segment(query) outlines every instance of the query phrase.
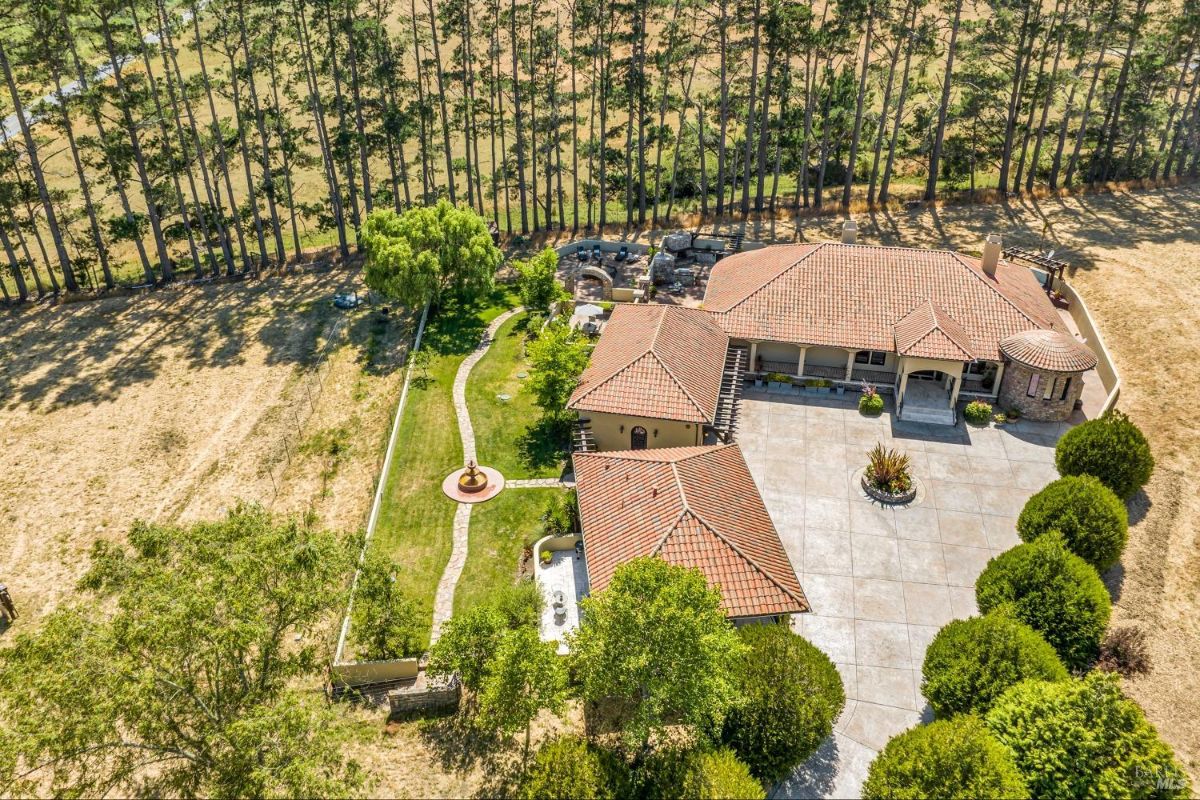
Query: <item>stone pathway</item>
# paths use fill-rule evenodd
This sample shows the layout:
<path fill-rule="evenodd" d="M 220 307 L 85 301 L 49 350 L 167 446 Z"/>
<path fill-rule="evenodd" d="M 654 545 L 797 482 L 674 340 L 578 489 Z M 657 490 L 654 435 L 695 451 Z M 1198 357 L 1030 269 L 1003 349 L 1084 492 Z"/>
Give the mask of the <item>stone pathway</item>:
<path fill-rule="evenodd" d="M 453 523 L 452 553 L 439 582 L 434 603 L 431 644 L 439 639 L 443 624 L 452 616 L 455 590 L 467 557 L 471 504 L 459 503 Z M 523 307 L 519 306 L 501 314 L 490 323 L 475 350 L 464 359 L 456 374 L 452 393 L 465 460 L 476 460 L 475 438 L 465 396 L 467 379 L 472 369 L 485 355 L 500 327 L 512 317 L 523 311 Z"/>
<path fill-rule="evenodd" d="M 556 478 L 540 478 L 538 479 L 522 479 L 506 481 L 505 488 L 572 488 L 575 484 L 573 480 L 564 480 Z"/>

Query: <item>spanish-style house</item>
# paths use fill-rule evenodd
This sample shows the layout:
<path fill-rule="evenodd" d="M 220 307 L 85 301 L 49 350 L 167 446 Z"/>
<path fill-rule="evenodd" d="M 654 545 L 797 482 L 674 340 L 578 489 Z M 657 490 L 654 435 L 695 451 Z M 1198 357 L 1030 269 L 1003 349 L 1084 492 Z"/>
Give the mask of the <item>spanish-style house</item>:
<path fill-rule="evenodd" d="M 1066 331 L 1052 303 L 1029 269 L 1002 260 L 999 237 L 988 237 L 981 259 L 949 251 L 826 242 L 769 247 L 735 254 L 713 266 L 703 305 L 736 346 L 749 346 L 750 371 L 782 373 L 798 379 L 823 379 L 850 385 L 864 381 L 894 393 L 900 420 L 953 424 L 959 398 L 996 399 L 1036 420 L 1067 419 L 1082 391 L 1081 374 L 1096 365 L 1095 355 Z"/>

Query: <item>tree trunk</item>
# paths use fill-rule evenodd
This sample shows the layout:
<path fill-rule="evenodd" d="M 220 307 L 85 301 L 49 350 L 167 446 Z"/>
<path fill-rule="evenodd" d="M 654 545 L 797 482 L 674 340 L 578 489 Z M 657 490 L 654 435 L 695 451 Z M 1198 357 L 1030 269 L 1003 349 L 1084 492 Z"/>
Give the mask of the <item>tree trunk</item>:
<path fill-rule="evenodd" d="M 156 206 L 135 122 L 133 118 L 122 72 L 122 56 L 117 53 L 108 17 L 101 17 L 102 29 L 108 57 L 113 68 L 113 75 L 120 98 L 119 106 L 132 147 L 132 151 L 137 172 L 146 199 L 147 211 L 160 263 L 163 281 L 170 281 L 173 277 L 173 270 L 162 231 L 158 210 Z"/>
<path fill-rule="evenodd" d="M 951 34 L 947 49 L 946 64 L 938 113 L 938 121 L 932 146 L 924 200 L 931 201 L 935 199 L 940 165 L 940 161 L 950 98 L 950 94 L 957 40 L 959 30 L 963 0 L 956 0 L 951 27 Z M 889 152 L 889 163 L 893 155 Z M 904 94 L 902 90 L 902 104 Z"/>
<path fill-rule="evenodd" d="M 428 8 L 431 34 L 431 40 L 436 70 L 436 81 L 441 120 L 444 154 L 447 173 L 447 186 L 450 203 L 456 203 L 456 178 L 453 171 L 453 162 L 450 138 L 450 127 L 446 93 L 443 78 L 443 64 L 440 54 L 440 46 L 437 28 L 434 0 L 425 0 Z"/>
<path fill-rule="evenodd" d="M 250 271 L 251 265 L 246 246 L 235 194 L 233 188 L 227 150 L 225 146 L 223 133 L 220 128 L 214 97 L 204 57 L 204 50 L 199 21 L 199 9 L 197 3 L 193 0 L 190 6 L 195 44 L 202 81 L 204 87 L 211 120 L 211 134 L 217 145 L 217 154 L 230 204 L 232 216 L 232 223 L 237 239 L 244 270 Z M 216 205 L 217 213 L 223 216 L 218 187 L 216 193 Z M 231 263 L 227 269 L 231 277 L 236 271 Z"/>
<path fill-rule="evenodd" d="M 517 178 L 521 220 L 521 233 L 524 235 L 529 233 L 527 209 L 527 193 L 525 179 L 525 155 L 523 131 L 523 119 L 520 100 L 518 40 L 517 39 L 517 17 L 516 0 L 510 0 L 510 43 L 512 59 L 512 80 L 513 94 L 516 156 L 517 160 Z"/>
<path fill-rule="evenodd" d="M 750 189 L 752 156 L 754 136 L 754 124 L 761 28 L 761 0 L 754 0 L 752 24 L 753 25 L 751 67 L 747 108 L 747 117 L 743 158 L 743 178 L 741 202 L 741 213 L 748 216 L 750 209 Z"/>
<path fill-rule="evenodd" d="M 341 191 L 336 168 L 336 159 L 332 150 L 324 118 L 324 106 L 321 99 L 318 78 L 312 56 L 312 50 L 307 24 L 302 7 L 297 0 L 292 0 L 293 15 L 300 35 L 300 43 L 301 54 L 309 96 L 309 104 L 313 118 L 330 198 L 331 210 L 339 242 L 339 252 L 344 259 L 349 256 Z"/>
<path fill-rule="evenodd" d="M 30 129 L 18 88 L 9 63 L 7 53 L 0 40 L 0 68 L 3 72 L 22 135 L 31 170 L 45 216 L 47 226 L 50 230 L 59 263 L 63 272 L 64 282 L 68 291 L 76 292 L 79 288 L 70 259 L 66 249 L 56 213 L 45 181 L 37 148 Z"/>
<path fill-rule="evenodd" d="M 863 60 L 856 105 L 855 119 L 842 194 L 842 208 L 849 209 L 858 148 L 860 141 L 867 80 L 870 61 L 874 18 L 873 13 L 874 9 L 873 5 L 869 5 L 866 29 Z"/>

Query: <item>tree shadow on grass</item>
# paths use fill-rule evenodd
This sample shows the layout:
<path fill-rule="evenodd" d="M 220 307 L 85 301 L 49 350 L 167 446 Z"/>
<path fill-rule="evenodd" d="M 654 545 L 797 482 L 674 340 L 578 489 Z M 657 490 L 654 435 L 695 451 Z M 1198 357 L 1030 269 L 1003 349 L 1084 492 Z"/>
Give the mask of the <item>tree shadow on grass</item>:
<path fill-rule="evenodd" d="M 496 287 L 491 292 L 469 301 L 456 298 L 445 299 L 437 308 L 431 309 L 431 316 L 424 334 L 422 346 L 441 356 L 466 355 L 475 349 L 487 327 L 487 323 L 480 317 L 480 313 L 491 307 L 507 307 L 511 304 L 507 290 L 503 287 Z"/>
<path fill-rule="evenodd" d="M 501 787 L 506 783 L 511 772 L 511 759 L 507 757 L 510 741 L 480 726 L 473 715 L 462 711 L 425 720 L 420 727 L 421 736 L 435 756 L 443 770 L 465 771 L 480 767 Z"/>
<path fill-rule="evenodd" d="M 567 455 L 571 421 L 567 418 L 543 415 L 517 438 L 516 443 L 522 464 L 528 469 L 535 470 L 560 465 Z"/>

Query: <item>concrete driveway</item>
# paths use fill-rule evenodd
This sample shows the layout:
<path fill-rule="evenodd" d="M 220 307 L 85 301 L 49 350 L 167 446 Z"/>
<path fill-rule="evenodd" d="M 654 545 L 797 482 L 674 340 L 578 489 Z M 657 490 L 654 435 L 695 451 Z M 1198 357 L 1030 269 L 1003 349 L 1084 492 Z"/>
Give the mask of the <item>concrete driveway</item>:
<path fill-rule="evenodd" d="M 894 421 L 891 403 L 879 419 L 858 414 L 857 396 L 779 396 L 748 390 L 742 405 L 739 443 L 814 611 L 795 618 L 795 629 L 830 655 L 842 674 L 848 701 L 831 739 L 774 794 L 781 797 L 857 797 L 874 754 L 895 734 L 933 716 L 920 692 L 923 653 L 940 627 L 952 619 L 976 614 L 973 584 L 990 558 L 1018 543 L 1015 520 L 1028 497 L 1058 476 L 1053 464 L 1055 442 L 1068 426 L 1022 421 L 999 429 L 924 425 Z M 879 442 L 909 454 L 924 491 L 912 505 L 895 509 L 870 500 L 851 479 L 866 463 L 866 452 Z"/>

